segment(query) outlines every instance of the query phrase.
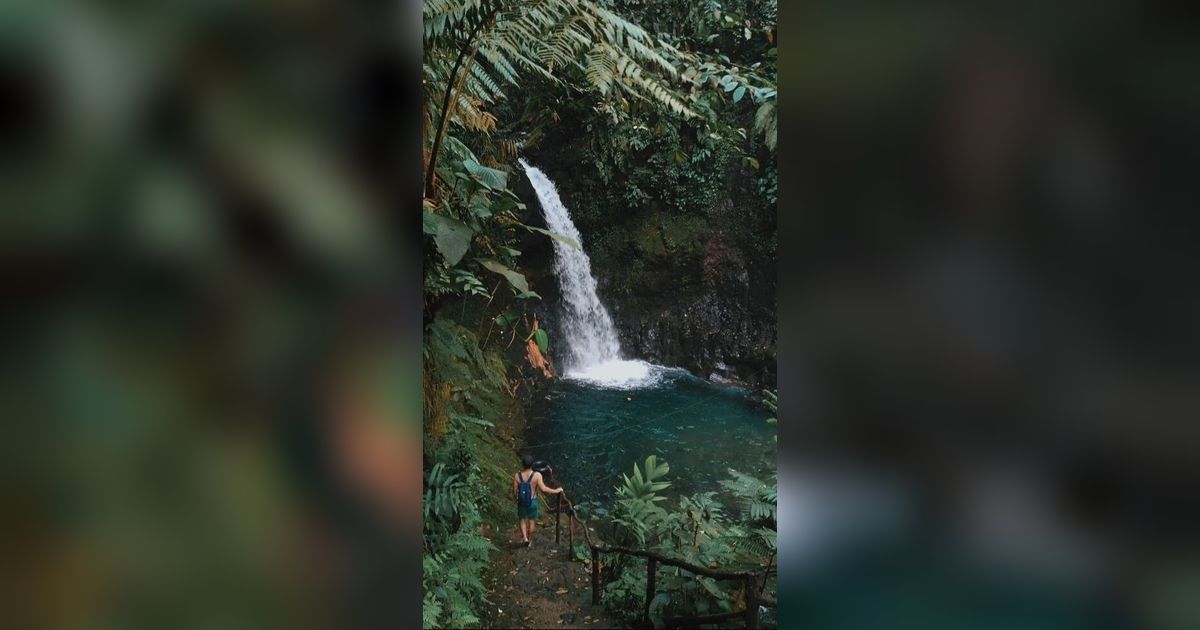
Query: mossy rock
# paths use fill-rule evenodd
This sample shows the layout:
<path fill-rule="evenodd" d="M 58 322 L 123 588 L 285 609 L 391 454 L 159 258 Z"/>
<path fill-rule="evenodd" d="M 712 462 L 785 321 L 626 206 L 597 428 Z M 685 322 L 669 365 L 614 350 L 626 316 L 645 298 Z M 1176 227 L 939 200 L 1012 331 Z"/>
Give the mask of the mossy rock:
<path fill-rule="evenodd" d="M 681 255 L 687 257 L 700 255 L 709 233 L 708 223 L 702 217 L 690 216 L 668 216 L 663 223 L 663 238 L 667 251 L 675 255 Z"/>
<path fill-rule="evenodd" d="M 445 436 L 438 440 L 426 435 L 426 458 L 445 463 L 456 471 L 474 464 L 478 465 L 486 490 L 481 508 L 486 523 L 498 526 L 511 520 L 508 473 L 518 464 L 510 443 L 520 434 L 522 428 L 520 404 L 507 389 L 507 367 L 499 351 L 482 349 L 474 332 L 447 318 L 438 317 L 426 328 L 425 347 L 425 366 L 433 388 L 450 385 L 451 395 L 436 415 L 458 420 L 445 429 Z"/>
<path fill-rule="evenodd" d="M 648 221 L 639 226 L 637 233 L 636 240 L 636 244 L 639 255 L 647 259 L 660 259 L 665 258 L 668 254 L 668 250 L 664 241 L 662 231 L 656 223 L 652 221 Z"/>

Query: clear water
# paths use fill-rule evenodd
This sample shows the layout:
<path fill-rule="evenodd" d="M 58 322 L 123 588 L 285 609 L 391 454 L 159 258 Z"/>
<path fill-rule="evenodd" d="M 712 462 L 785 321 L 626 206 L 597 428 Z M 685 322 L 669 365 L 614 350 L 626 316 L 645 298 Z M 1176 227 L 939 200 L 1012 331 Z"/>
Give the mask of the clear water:
<path fill-rule="evenodd" d="M 527 448 L 536 459 L 548 460 L 574 502 L 603 510 L 611 505 L 615 485 L 621 483 L 621 474 L 632 474 L 633 463 L 641 465 L 651 453 L 672 466 L 666 478 L 673 485 L 663 493 L 670 497 L 705 491 L 724 493 L 719 481 L 728 478 L 729 467 L 767 479 L 775 470 L 774 428 L 765 422 L 770 413 L 741 389 L 714 385 L 681 370 L 636 362 L 647 371 L 643 378 L 632 381 L 595 381 L 583 377 L 558 380 L 528 409 Z"/>

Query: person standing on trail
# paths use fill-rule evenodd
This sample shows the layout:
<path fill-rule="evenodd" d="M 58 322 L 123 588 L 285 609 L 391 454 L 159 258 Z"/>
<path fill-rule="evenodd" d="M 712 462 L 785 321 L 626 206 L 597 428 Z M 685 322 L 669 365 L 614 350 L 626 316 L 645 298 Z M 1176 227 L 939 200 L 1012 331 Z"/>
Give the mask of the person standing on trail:
<path fill-rule="evenodd" d="M 514 483 L 513 490 L 517 505 L 518 524 L 522 543 L 529 545 L 535 530 L 536 522 L 539 517 L 539 508 L 536 490 L 540 490 L 547 494 L 558 494 L 563 492 L 562 488 L 551 488 L 545 485 L 541 473 L 532 469 L 535 461 L 531 455 L 525 454 L 522 458 L 523 469 L 514 475 L 513 479 Z"/>

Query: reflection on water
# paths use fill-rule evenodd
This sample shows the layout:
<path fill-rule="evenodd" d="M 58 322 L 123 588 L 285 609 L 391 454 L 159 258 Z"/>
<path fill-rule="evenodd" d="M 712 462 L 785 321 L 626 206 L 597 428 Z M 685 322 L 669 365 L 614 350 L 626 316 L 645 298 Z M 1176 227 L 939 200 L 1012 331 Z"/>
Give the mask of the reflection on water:
<path fill-rule="evenodd" d="M 680 370 L 637 362 L 648 371 L 636 385 L 626 382 L 600 384 L 593 380 L 571 378 L 554 383 L 528 411 L 527 448 L 536 458 L 549 461 L 574 500 L 607 504 L 623 474 L 631 474 L 633 463 L 642 463 L 651 453 L 671 465 L 669 496 L 705 491 L 722 492 L 719 481 L 728 478 L 729 467 L 767 479 L 775 470 L 774 428 L 765 423 L 770 414 L 743 389 L 713 385 Z"/>

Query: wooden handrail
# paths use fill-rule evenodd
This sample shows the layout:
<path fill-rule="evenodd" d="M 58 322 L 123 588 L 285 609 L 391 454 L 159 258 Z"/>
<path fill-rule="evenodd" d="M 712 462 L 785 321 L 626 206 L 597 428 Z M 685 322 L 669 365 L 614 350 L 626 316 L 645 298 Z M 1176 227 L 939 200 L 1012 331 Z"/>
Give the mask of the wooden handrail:
<path fill-rule="evenodd" d="M 757 591 L 755 584 L 758 573 L 753 571 L 722 571 L 697 565 L 681 559 L 673 558 L 656 552 L 592 542 L 587 524 L 580 520 L 572 503 L 564 491 L 559 494 L 560 500 L 556 506 L 556 519 L 561 510 L 561 502 L 566 500 L 572 525 L 576 520 L 581 523 L 587 546 L 591 549 L 593 605 L 600 604 L 600 585 L 599 554 L 604 553 L 615 553 L 647 558 L 647 585 L 646 602 L 643 614 L 648 616 L 650 602 L 654 595 L 655 577 L 659 563 L 684 569 L 693 573 L 717 579 L 737 579 L 743 582 L 745 593 L 746 607 L 744 611 L 719 615 L 722 619 L 744 616 L 746 628 L 756 628 L 758 621 L 758 608 L 760 604 L 777 609 L 777 601 L 761 596 Z M 704 624 L 705 617 L 714 617 L 710 615 L 690 619 Z M 558 542 L 557 523 L 556 524 L 556 543 Z"/>
<path fill-rule="evenodd" d="M 718 579 L 739 579 L 757 575 L 757 572 L 749 571 L 721 571 L 701 566 L 679 559 L 674 558 L 652 551 L 633 549 L 621 546 L 601 544 L 591 541 L 586 524 L 577 517 L 574 507 L 564 491 L 560 496 L 567 502 L 571 517 L 582 525 L 588 547 L 600 552 L 611 552 L 637 556 L 655 560 L 660 563 L 678 567 L 699 574 Z"/>
<path fill-rule="evenodd" d="M 740 611 L 723 613 L 710 614 L 688 617 L 669 617 L 664 620 L 666 627 L 670 628 L 679 627 L 691 627 L 716 623 L 741 617 L 745 614 Z"/>
<path fill-rule="evenodd" d="M 598 550 L 602 552 L 609 552 L 635 556 L 656 560 L 660 564 L 675 566 L 698 574 L 717 579 L 743 579 L 749 577 L 756 577 L 758 573 L 747 571 L 722 571 L 700 566 L 651 551 L 632 549 L 620 546 L 601 546 Z"/>

